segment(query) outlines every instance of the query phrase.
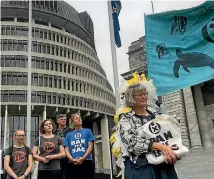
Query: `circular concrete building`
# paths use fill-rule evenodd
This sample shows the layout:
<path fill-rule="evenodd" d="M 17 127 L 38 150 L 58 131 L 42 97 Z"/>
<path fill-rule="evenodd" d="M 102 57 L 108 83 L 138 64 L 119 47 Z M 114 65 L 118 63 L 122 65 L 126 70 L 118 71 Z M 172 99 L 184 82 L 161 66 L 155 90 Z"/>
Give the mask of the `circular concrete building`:
<path fill-rule="evenodd" d="M 55 112 L 68 113 L 72 113 L 79 112 L 83 119 L 83 125 L 90 128 L 99 139 L 95 146 L 95 161 L 96 169 L 102 171 L 110 170 L 109 165 L 109 155 L 104 154 L 109 148 L 107 140 L 108 138 L 108 124 L 114 113 L 115 109 L 115 99 L 112 88 L 101 65 L 95 49 L 93 23 L 87 12 L 78 13 L 74 8 L 65 2 L 61 1 L 32 1 L 32 18 L 31 61 L 31 119 L 27 119 L 28 66 L 28 46 L 29 16 L 29 5 L 28 1 L 2 1 L 1 4 L 1 143 L 5 147 L 12 144 L 12 136 L 14 131 L 19 128 L 27 130 L 27 121 L 31 120 L 31 146 L 38 135 L 38 127 L 41 120 L 48 118 L 55 119 Z M 108 157 L 107 164 L 104 160 Z"/>

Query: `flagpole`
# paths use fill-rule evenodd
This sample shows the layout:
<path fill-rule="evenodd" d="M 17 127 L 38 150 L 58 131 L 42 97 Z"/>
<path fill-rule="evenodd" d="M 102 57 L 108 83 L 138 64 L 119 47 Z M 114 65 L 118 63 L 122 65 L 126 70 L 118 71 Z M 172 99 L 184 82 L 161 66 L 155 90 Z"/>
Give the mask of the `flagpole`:
<path fill-rule="evenodd" d="M 112 55 L 112 63 L 113 69 L 114 81 L 114 85 L 116 101 L 116 108 L 118 109 L 120 106 L 120 95 L 118 89 L 119 85 L 118 70 L 117 60 L 116 49 L 115 41 L 114 30 L 113 24 L 112 11 L 111 1 L 107 1 L 108 5 L 109 24 L 110 32 L 111 51 Z"/>
<path fill-rule="evenodd" d="M 153 1 L 151 1 L 152 7 L 152 11 L 154 15 L 154 8 Z"/>
<path fill-rule="evenodd" d="M 32 2 L 33 1 L 29 0 L 29 16 L 28 33 L 28 78 L 27 95 L 27 130 L 27 144 L 30 148 L 31 144 L 31 78 L 32 74 L 31 65 L 31 52 L 32 36 Z"/>

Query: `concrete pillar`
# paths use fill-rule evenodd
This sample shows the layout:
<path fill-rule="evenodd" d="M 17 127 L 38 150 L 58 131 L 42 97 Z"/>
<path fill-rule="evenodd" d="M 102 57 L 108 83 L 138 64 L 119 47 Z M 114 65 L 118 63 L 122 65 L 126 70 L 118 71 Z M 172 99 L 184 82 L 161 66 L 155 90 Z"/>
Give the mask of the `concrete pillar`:
<path fill-rule="evenodd" d="M 195 107 L 193 99 L 192 92 L 191 88 L 187 88 L 183 89 L 184 100 L 185 104 L 187 119 L 189 131 L 190 138 L 191 144 L 191 148 L 202 148 L 201 136 L 200 135 L 198 123 L 196 113 Z"/>
<path fill-rule="evenodd" d="M 44 106 L 43 115 L 42 120 L 45 120 L 47 116 L 46 113 L 46 106 Z"/>
<path fill-rule="evenodd" d="M 98 171 L 100 167 L 99 164 L 98 150 L 97 145 L 98 141 L 99 143 L 102 141 L 97 140 L 97 131 L 96 133 L 97 129 L 97 126 L 95 120 L 93 123 L 93 132 L 96 139 L 95 143 L 94 144 L 94 154 L 95 168 L 95 172 L 97 169 Z"/>
<path fill-rule="evenodd" d="M 203 146 L 205 149 L 210 148 L 212 148 L 212 144 L 210 132 L 208 122 L 208 120 L 205 109 L 204 102 L 201 89 L 201 85 L 197 85 L 193 87 L 194 91 L 194 95 L 195 101 L 196 110 L 198 118 L 199 127 L 202 141 Z"/>
<path fill-rule="evenodd" d="M 105 171 L 109 174 L 111 174 L 111 158 L 110 149 L 109 136 L 108 119 L 106 115 L 105 115 L 103 119 L 101 119 L 101 129 L 102 141 L 102 145 L 103 161 L 103 169 L 105 169 Z"/>
<path fill-rule="evenodd" d="M 9 132 L 10 134 L 9 127 L 10 121 L 8 121 L 8 109 L 6 104 L 5 109 L 5 117 L 4 121 L 5 119 L 4 124 L 4 146 L 3 144 L 4 148 L 5 149 L 9 147 Z"/>

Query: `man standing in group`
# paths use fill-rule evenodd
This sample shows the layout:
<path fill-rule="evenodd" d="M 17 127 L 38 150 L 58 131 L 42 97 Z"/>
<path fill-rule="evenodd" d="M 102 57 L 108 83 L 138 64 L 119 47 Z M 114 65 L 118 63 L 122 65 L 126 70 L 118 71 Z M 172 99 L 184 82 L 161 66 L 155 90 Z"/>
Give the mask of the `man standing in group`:
<path fill-rule="evenodd" d="M 32 153 L 29 147 L 26 146 L 24 142 L 25 140 L 25 132 L 22 130 L 17 130 L 15 133 L 14 137 L 15 145 L 10 147 L 5 151 L 4 156 L 4 168 L 7 174 L 7 179 L 29 179 L 31 178 L 30 174 L 32 169 L 33 160 L 32 159 Z"/>
<path fill-rule="evenodd" d="M 86 128 L 82 128 L 82 122 L 81 118 L 79 114 L 73 114 L 71 117 L 72 124 L 74 128 L 74 130 L 67 135 L 65 139 L 64 143 L 66 154 L 68 158 L 72 163 L 71 172 L 72 176 L 71 174 L 70 178 L 75 179 L 93 179 L 94 177 L 94 170 L 92 158 L 93 144 L 95 140 L 91 130 Z"/>
<path fill-rule="evenodd" d="M 64 140 L 67 134 L 73 130 L 68 126 L 66 124 L 66 114 L 60 114 L 56 116 L 56 121 L 58 125 L 58 129 L 56 130 L 55 135 L 56 135 L 60 136 L 63 140 L 64 143 Z M 65 158 L 60 159 L 61 171 L 62 171 L 63 179 L 69 179 L 70 166 L 71 164 L 70 165 L 69 161 L 67 157 Z"/>

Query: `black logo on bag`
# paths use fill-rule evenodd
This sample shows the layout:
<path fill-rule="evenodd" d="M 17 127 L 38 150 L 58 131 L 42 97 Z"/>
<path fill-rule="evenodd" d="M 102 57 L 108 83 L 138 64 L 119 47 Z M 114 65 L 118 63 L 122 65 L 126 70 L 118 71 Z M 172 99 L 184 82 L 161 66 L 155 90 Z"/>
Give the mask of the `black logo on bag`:
<path fill-rule="evenodd" d="M 160 124 L 153 122 L 152 121 L 149 125 L 149 129 L 152 134 L 158 134 L 160 132 L 161 128 Z"/>

